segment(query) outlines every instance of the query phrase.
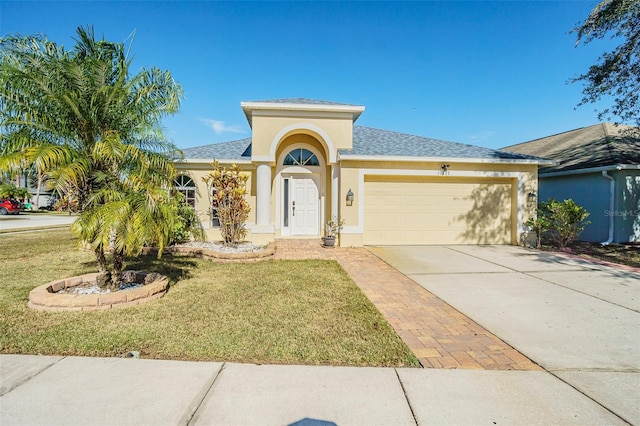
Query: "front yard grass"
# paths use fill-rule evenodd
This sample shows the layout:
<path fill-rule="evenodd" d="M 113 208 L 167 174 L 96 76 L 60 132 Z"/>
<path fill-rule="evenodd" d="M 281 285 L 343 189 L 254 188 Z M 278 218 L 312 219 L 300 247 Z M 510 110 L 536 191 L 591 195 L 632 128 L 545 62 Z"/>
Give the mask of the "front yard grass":
<path fill-rule="evenodd" d="M 0 353 L 94 356 L 120 356 L 130 351 L 140 351 L 142 358 L 220 361 L 283 364 L 309 364 L 371 366 L 419 366 L 416 358 L 337 262 L 312 260 L 300 261 L 269 261 L 245 264 L 231 263 L 223 264 L 180 255 L 164 255 L 160 261 L 153 256 L 144 256 L 129 264 L 127 268 L 160 272 L 170 277 L 171 288 L 163 298 L 136 307 L 94 312 L 49 313 L 32 311 L 27 306 L 28 292 L 35 287 L 57 279 L 94 272 L 96 268 L 92 253 L 77 250 L 77 241 L 67 230 L 0 235 Z"/>

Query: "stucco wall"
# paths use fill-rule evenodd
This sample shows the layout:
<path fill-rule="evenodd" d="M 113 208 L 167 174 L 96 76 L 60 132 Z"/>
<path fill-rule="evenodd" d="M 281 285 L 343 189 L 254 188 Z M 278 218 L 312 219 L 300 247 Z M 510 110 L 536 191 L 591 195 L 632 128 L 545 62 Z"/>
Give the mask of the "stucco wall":
<path fill-rule="evenodd" d="M 212 163 L 176 163 L 176 167 L 179 173 L 189 176 L 194 182 L 196 186 L 196 203 L 195 210 L 205 231 L 205 235 L 208 240 L 216 241 L 221 239 L 219 228 L 211 226 L 210 207 L 209 188 L 203 179 L 213 170 Z M 248 224 L 255 223 L 256 190 L 255 179 L 255 169 L 253 165 L 241 164 L 241 169 L 249 176 L 247 182 L 247 200 L 251 209 L 249 213 Z M 249 231 L 247 240 L 251 240 L 251 235 L 250 226 L 248 226 Z M 220 164 L 229 168 L 232 164 Z"/>
<path fill-rule="evenodd" d="M 552 198 L 560 201 L 571 198 L 579 205 L 585 208 L 591 214 L 588 218 L 591 222 L 579 237 L 580 241 L 603 242 L 609 239 L 610 219 L 614 219 L 614 235 L 613 242 L 618 243 L 640 241 L 640 171 L 628 170 L 614 171 L 607 172 L 615 181 L 614 205 L 612 209 L 610 202 L 610 179 L 605 177 L 599 172 L 540 178 L 540 200 L 545 201 Z"/>
<path fill-rule="evenodd" d="M 640 242 L 640 171 L 628 170 L 623 170 L 611 173 L 616 180 L 617 191 L 616 198 L 617 196 L 616 210 L 609 213 L 615 216 L 615 236 L 616 242 Z"/>
<path fill-rule="evenodd" d="M 601 173 L 551 177 L 539 176 L 539 201 L 547 201 L 551 198 L 560 201 L 571 199 L 579 205 L 585 208 L 590 214 L 588 218 L 591 222 L 582 233 L 579 238 L 584 241 L 602 242 L 607 240 L 609 231 L 609 219 L 606 212 L 610 209 L 609 201 L 610 185 L 609 180 L 603 177 Z"/>
<path fill-rule="evenodd" d="M 258 115 L 254 114 L 252 121 L 252 159 L 258 161 L 274 161 L 273 150 L 277 147 L 273 146 L 293 134 L 307 134 L 326 143 L 329 148 L 327 154 L 334 155 L 338 149 L 351 148 L 352 144 L 352 116 L 348 114 L 338 114 L 331 120 L 315 117 L 284 117 L 269 115 Z"/>

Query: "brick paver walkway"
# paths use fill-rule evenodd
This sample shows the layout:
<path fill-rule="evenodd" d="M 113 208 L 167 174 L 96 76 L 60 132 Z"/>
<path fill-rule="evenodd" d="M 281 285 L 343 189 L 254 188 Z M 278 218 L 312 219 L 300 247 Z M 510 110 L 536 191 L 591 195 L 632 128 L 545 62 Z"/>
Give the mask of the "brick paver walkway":
<path fill-rule="evenodd" d="M 364 248 L 323 248 L 320 240 L 302 240 L 289 239 L 276 241 L 275 259 L 329 259 L 338 261 L 361 289 L 376 306 L 416 356 L 425 368 L 448 368 L 502 370 L 538 370 L 542 369 L 520 353 L 464 315 L 380 259 Z"/>

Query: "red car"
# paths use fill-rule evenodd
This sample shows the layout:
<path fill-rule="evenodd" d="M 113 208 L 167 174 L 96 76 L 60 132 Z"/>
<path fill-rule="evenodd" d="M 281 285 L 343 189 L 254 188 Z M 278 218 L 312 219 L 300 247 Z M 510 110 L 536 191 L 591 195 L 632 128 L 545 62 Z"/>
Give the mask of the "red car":
<path fill-rule="evenodd" d="M 21 203 L 15 200 L 11 199 L 0 199 L 0 215 L 13 214 L 18 214 L 24 209 Z"/>

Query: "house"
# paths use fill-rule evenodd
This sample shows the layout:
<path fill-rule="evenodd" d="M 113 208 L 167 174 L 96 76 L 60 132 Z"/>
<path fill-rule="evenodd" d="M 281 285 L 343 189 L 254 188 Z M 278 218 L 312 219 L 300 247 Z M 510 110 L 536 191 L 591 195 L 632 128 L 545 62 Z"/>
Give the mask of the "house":
<path fill-rule="evenodd" d="M 571 199 L 589 211 L 591 224 L 587 226 L 579 238 L 585 241 L 610 243 L 640 242 L 640 137 L 637 128 L 609 123 L 602 123 L 590 126 L 503 148 L 506 151 L 549 158 L 556 161 L 555 165 L 542 166 L 539 170 L 539 200 L 544 201 L 553 198 L 557 200 Z"/>
<path fill-rule="evenodd" d="M 175 184 L 196 209 L 210 239 L 220 239 L 216 217 L 209 200 L 212 188 L 207 188 L 203 180 L 210 170 L 214 158 L 222 165 L 238 164 L 249 175 L 248 188 L 251 211 L 248 223 L 249 239 L 255 243 L 266 243 L 278 238 L 310 238 L 323 236 L 325 224 L 332 216 L 345 220 L 338 244 L 345 246 L 417 244 L 517 244 L 523 231 L 523 222 L 536 211 L 529 195 L 537 191 L 537 165 L 551 163 L 540 158 L 355 125 L 364 110 L 364 106 L 297 98 L 242 102 L 241 107 L 252 129 L 251 138 L 184 149 L 185 159 L 176 164 L 181 174 Z"/>

